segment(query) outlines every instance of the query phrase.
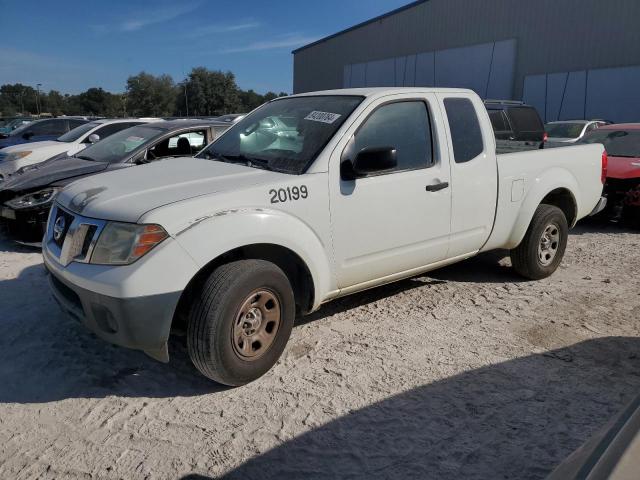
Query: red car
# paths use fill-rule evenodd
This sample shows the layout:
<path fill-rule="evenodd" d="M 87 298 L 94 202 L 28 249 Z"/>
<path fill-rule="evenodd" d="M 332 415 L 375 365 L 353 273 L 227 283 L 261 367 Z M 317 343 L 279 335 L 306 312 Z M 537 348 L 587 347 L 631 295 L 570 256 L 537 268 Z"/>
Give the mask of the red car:
<path fill-rule="evenodd" d="M 606 183 L 604 189 L 604 193 L 607 198 L 607 206 L 606 211 L 614 218 L 621 219 L 633 226 L 640 227 L 640 122 L 631 124 L 619 124 L 605 125 L 583 137 L 578 143 L 602 143 L 608 155 L 608 163 Z"/>

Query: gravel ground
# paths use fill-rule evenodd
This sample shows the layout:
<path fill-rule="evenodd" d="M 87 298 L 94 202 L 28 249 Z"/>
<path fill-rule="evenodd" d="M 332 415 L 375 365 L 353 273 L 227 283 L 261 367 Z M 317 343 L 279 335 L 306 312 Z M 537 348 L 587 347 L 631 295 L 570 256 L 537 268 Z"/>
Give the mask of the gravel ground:
<path fill-rule="evenodd" d="M 190 364 L 182 338 L 171 344 L 172 363 L 158 364 L 143 354 L 107 345 L 61 314 L 49 296 L 40 254 L 0 239 L 0 478 L 213 478 L 224 475 L 241 479 L 300 478 L 542 478 L 640 391 L 640 234 L 605 225 L 578 226 L 571 236 L 564 263 L 550 279 L 524 283 L 510 271 L 505 255 L 493 252 L 424 276 L 338 300 L 298 324 L 283 358 L 268 375 L 248 386 L 226 390 L 201 378 Z"/>

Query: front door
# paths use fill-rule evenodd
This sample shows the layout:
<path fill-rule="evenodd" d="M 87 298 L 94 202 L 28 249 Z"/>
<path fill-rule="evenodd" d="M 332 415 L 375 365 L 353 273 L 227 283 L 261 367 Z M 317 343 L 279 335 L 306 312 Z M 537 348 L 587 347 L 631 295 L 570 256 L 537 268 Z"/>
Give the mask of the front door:
<path fill-rule="evenodd" d="M 354 180 L 343 180 L 339 175 L 340 158 L 344 150 L 334 152 L 330 164 L 331 216 L 338 287 L 342 289 L 377 280 L 424 266 L 444 259 L 447 253 L 450 224 L 451 193 L 448 154 L 444 132 L 439 132 L 432 119 L 438 108 L 435 96 L 425 95 L 418 98 L 414 95 L 405 94 L 391 96 L 372 105 L 362 114 L 366 119 L 360 126 L 347 133 L 347 138 L 353 136 L 348 149 L 356 153 L 367 147 L 394 147 L 397 152 L 397 168 Z"/>

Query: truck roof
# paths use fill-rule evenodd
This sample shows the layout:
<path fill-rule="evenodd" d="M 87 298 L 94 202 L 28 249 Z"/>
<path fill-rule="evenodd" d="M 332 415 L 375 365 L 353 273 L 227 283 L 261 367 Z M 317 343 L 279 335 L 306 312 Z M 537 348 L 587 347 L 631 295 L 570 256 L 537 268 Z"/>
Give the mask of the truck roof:
<path fill-rule="evenodd" d="M 317 96 L 324 95 L 364 96 L 365 97 L 378 96 L 391 94 L 414 93 L 473 93 L 470 89 L 448 88 L 422 87 L 371 87 L 369 88 L 359 88 L 339 89 L 309 92 L 292 95 L 292 97 Z M 283 98 L 291 98 L 289 97 L 280 97 Z"/>

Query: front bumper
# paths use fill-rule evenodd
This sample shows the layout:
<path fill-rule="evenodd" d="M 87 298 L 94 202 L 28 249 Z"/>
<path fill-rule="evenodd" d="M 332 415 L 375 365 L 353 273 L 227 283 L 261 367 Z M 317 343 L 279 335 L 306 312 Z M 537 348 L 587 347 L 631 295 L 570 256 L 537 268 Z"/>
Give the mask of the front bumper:
<path fill-rule="evenodd" d="M 48 214 L 50 209 L 50 205 L 21 210 L 15 210 L 0 204 L 0 221 L 4 226 L 9 236 L 14 240 L 22 243 L 35 244 L 40 244 L 45 233 Z"/>
<path fill-rule="evenodd" d="M 143 351 L 154 359 L 164 362 L 169 362 L 167 342 L 175 308 L 180 298 L 180 292 L 130 298 L 116 298 L 90 291 L 72 284 L 53 272 L 53 266 L 45 259 L 45 265 L 49 273 L 49 282 L 53 297 L 64 312 L 84 325 L 102 339 L 120 346 Z"/>

